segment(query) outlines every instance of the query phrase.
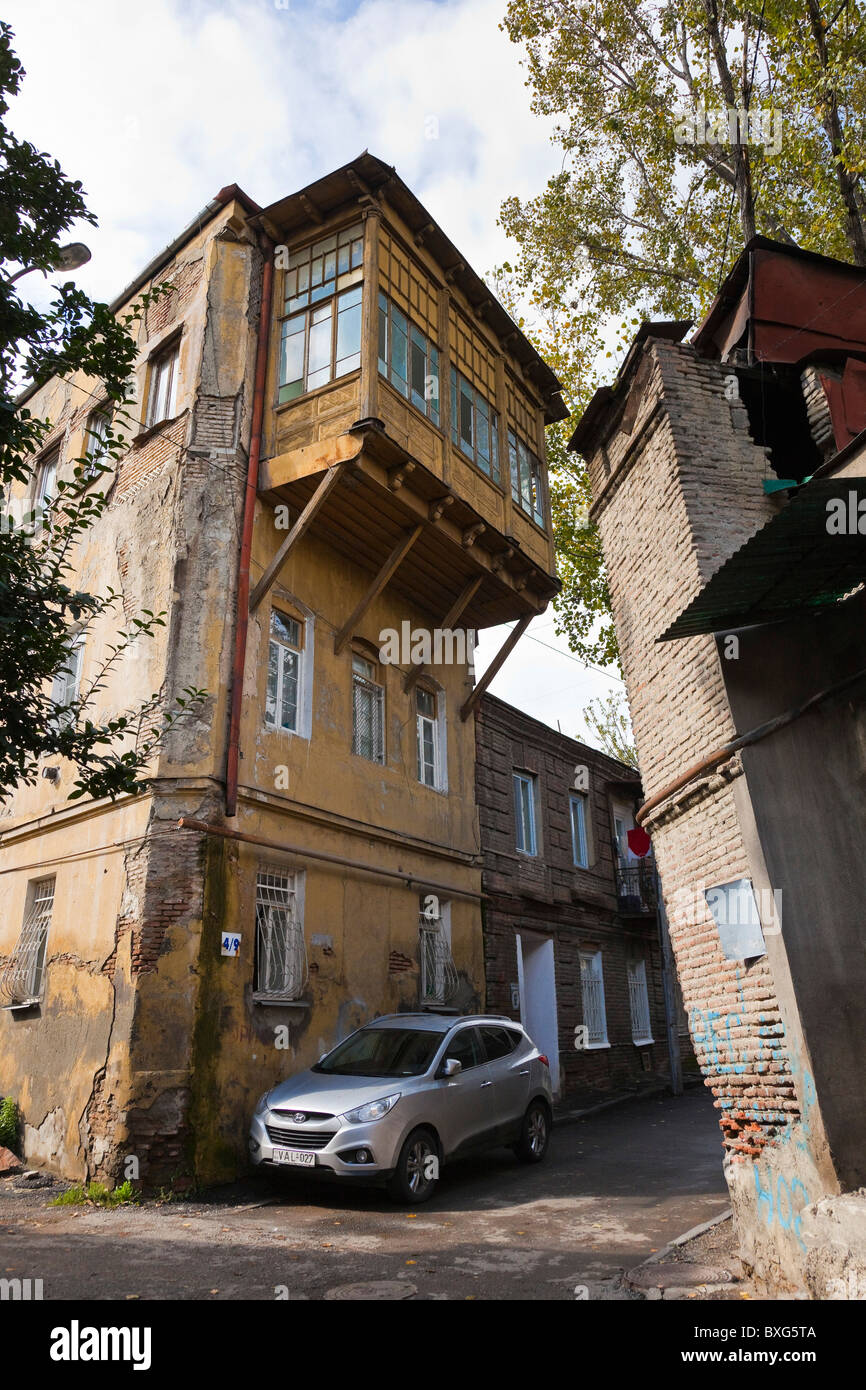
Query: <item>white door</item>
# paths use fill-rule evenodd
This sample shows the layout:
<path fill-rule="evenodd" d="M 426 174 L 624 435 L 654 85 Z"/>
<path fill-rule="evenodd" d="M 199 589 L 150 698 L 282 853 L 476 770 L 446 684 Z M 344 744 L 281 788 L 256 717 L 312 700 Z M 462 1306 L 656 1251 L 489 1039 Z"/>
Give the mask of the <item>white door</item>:
<path fill-rule="evenodd" d="M 559 1062 L 557 1010 L 555 976 L 554 944 L 552 939 L 538 937 L 528 933 L 516 933 L 521 1022 L 540 1051 L 548 1057 L 554 1094 L 559 1091 Z"/>

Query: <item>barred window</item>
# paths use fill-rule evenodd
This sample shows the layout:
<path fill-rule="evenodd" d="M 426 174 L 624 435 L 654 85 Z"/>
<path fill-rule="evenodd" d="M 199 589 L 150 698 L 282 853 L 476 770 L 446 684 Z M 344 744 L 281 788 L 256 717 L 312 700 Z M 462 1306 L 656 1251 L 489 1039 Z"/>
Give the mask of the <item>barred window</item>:
<path fill-rule="evenodd" d="M 380 764 L 385 762 L 384 719 L 384 688 L 375 681 L 376 668 L 374 664 L 357 655 L 353 659 L 352 693 L 353 697 L 353 753 Z"/>
<path fill-rule="evenodd" d="M 500 479 L 498 451 L 498 414 L 483 395 L 452 366 L 451 373 L 451 429 L 453 442 L 479 469 L 498 483 Z"/>
<path fill-rule="evenodd" d="M 644 1046 L 653 1042 L 651 1024 L 645 960 L 628 963 L 628 981 L 632 1034 L 633 1043 Z"/>
<path fill-rule="evenodd" d="M 439 421 L 439 350 L 415 324 L 411 322 L 398 306 L 380 291 L 379 295 L 378 344 L 378 364 L 380 373 L 422 412 L 438 425 Z"/>
<path fill-rule="evenodd" d="M 580 953 L 581 988 L 583 1007 L 583 1022 L 587 1029 L 587 1048 L 608 1046 L 602 963 L 602 953 L 598 951 L 594 953 Z"/>
<path fill-rule="evenodd" d="M 271 727 L 293 732 L 298 732 L 299 694 L 303 653 L 300 622 L 274 609 L 271 613 L 266 704 L 266 723 Z"/>
<path fill-rule="evenodd" d="M 35 881 L 28 885 L 28 903 L 20 936 L 12 955 L 0 976 L 0 995 L 12 1005 L 21 1005 L 38 1002 L 42 998 L 47 940 L 53 909 L 55 889 L 55 877 L 50 877 Z"/>
<path fill-rule="evenodd" d="M 420 894 L 419 909 L 420 961 L 421 965 L 420 994 L 420 1004 L 443 1004 L 455 996 L 459 985 L 459 979 L 451 953 L 449 922 L 450 914 L 450 904 L 441 902 L 435 894 Z"/>
<path fill-rule="evenodd" d="M 260 999 L 297 999 L 306 985 L 308 975 L 303 925 L 298 907 L 298 875 L 286 873 L 266 866 L 258 872 L 256 894 L 256 946 L 254 995 Z"/>

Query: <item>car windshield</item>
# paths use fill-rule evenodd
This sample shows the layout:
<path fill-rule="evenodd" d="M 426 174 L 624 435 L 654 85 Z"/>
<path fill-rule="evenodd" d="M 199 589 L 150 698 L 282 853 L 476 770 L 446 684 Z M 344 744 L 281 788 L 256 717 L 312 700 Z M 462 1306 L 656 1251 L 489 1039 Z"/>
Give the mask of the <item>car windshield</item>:
<path fill-rule="evenodd" d="M 371 1077 L 397 1077 L 421 1075 L 428 1069 L 443 1038 L 443 1033 L 411 1029 L 389 1028 L 369 1028 L 360 1031 L 339 1045 L 311 1068 L 314 1072 Z"/>

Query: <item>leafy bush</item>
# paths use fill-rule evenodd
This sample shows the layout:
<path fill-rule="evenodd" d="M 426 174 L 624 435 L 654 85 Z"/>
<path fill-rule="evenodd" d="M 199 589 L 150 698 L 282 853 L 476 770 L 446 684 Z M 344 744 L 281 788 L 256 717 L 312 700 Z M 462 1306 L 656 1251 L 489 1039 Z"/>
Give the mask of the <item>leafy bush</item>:
<path fill-rule="evenodd" d="M 18 1107 L 15 1101 L 11 1096 L 6 1096 L 0 1103 L 0 1146 L 16 1151 L 18 1140 L 20 1117 Z"/>
<path fill-rule="evenodd" d="M 113 1189 L 107 1188 L 104 1184 L 94 1181 L 87 1185 L 75 1184 L 57 1197 L 50 1204 L 55 1206 L 91 1204 L 111 1208 L 124 1204 L 136 1204 L 140 1195 L 128 1180 Z"/>

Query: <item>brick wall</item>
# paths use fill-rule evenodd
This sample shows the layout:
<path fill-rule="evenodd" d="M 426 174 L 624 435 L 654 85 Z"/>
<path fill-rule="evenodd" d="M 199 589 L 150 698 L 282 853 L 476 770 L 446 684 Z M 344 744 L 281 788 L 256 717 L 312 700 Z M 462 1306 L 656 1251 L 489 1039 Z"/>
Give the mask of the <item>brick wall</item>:
<path fill-rule="evenodd" d="M 639 1088 L 668 1077 L 660 950 L 655 916 L 627 918 L 618 915 L 610 795 L 614 786 L 617 800 L 629 807 L 641 798 L 635 774 L 616 761 L 551 729 L 492 696 L 482 698 L 476 725 L 477 754 L 476 787 L 484 862 L 484 926 L 487 1011 L 519 1018 L 510 990 L 518 980 L 516 935 L 518 931 L 554 940 L 561 1092 L 573 1103 L 587 1103 L 613 1093 Z M 609 1049 L 576 1050 L 574 1029 L 584 1018 L 580 979 L 580 951 L 602 951 Z M 538 776 L 538 855 L 532 859 L 517 852 L 512 774 L 518 769 Z M 640 1049 L 633 1044 L 627 978 L 627 961 L 645 960 L 654 1045 Z M 568 797 L 578 763 L 588 768 L 587 823 L 589 869 L 574 866 Z M 644 1069 L 642 1054 L 649 1054 L 649 1072 Z M 617 784 L 632 777 L 631 790 Z"/>

